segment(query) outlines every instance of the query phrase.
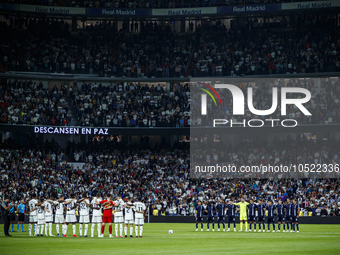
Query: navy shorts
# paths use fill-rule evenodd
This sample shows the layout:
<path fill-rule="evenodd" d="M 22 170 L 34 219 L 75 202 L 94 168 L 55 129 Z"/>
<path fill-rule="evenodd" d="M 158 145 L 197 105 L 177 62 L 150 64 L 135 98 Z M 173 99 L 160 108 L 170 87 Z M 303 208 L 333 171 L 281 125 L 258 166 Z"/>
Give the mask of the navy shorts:
<path fill-rule="evenodd" d="M 203 217 L 196 217 L 196 222 L 203 222 Z"/>
<path fill-rule="evenodd" d="M 286 220 L 287 222 L 291 222 L 292 221 L 292 217 L 290 216 L 286 216 Z"/>
<path fill-rule="evenodd" d="M 275 223 L 275 221 L 274 217 L 268 217 L 267 219 L 267 223 L 270 224 L 271 223 Z"/>
<path fill-rule="evenodd" d="M 298 219 L 295 215 L 293 218 L 292 216 L 292 222 L 294 223 L 298 223 Z"/>
<path fill-rule="evenodd" d="M 285 217 L 283 215 L 279 215 L 278 218 L 278 222 L 285 222 Z"/>
<path fill-rule="evenodd" d="M 258 222 L 264 222 L 265 220 L 264 216 L 259 216 L 258 218 Z"/>
<path fill-rule="evenodd" d="M 249 216 L 248 218 L 249 220 L 247 221 L 251 222 L 255 222 L 256 221 L 256 217 L 254 216 Z"/>
<path fill-rule="evenodd" d="M 228 222 L 235 222 L 235 216 L 228 216 Z"/>
<path fill-rule="evenodd" d="M 224 222 L 225 221 L 225 217 L 223 216 L 218 216 L 218 222 Z"/>
<path fill-rule="evenodd" d="M 212 216 L 208 216 L 207 221 L 210 222 L 214 222 L 214 217 Z"/>

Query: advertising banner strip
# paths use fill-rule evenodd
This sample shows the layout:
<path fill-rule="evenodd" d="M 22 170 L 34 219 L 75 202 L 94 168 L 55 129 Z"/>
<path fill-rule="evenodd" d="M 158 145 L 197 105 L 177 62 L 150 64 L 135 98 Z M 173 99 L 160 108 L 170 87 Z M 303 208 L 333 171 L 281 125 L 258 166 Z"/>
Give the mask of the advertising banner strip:
<path fill-rule="evenodd" d="M 315 9 L 326 8 L 339 7 L 340 5 L 340 0 L 332 0 L 330 1 L 320 1 L 302 2 L 286 3 L 282 3 L 282 10 L 286 10 L 305 9 Z"/>
<path fill-rule="evenodd" d="M 0 9 L 11 10 L 20 10 L 20 4 L 14 4 L 4 3 L 0 3 Z"/>
<path fill-rule="evenodd" d="M 20 6 L 20 11 L 30 12 L 39 13 L 51 14 L 64 15 L 85 15 L 85 8 L 67 7 L 47 6 L 39 6 L 22 4 Z"/>
<path fill-rule="evenodd" d="M 93 16 L 108 16 L 106 17 L 115 16 L 134 16 L 138 17 L 143 16 L 150 16 L 153 14 L 152 13 L 151 9 L 112 9 L 108 8 L 102 9 L 98 8 L 92 9 L 86 8 L 86 15 Z"/>
<path fill-rule="evenodd" d="M 181 8 L 161 9 L 153 9 L 152 11 L 152 15 L 155 16 L 188 16 L 197 15 L 212 14 L 216 14 L 217 12 L 217 7 L 203 7 L 201 8 Z"/>
<path fill-rule="evenodd" d="M 281 4 L 268 4 L 266 5 L 258 5 L 240 6 L 233 6 L 219 7 L 217 11 L 217 13 L 238 13 L 257 12 L 276 11 L 282 10 L 281 9 Z"/>

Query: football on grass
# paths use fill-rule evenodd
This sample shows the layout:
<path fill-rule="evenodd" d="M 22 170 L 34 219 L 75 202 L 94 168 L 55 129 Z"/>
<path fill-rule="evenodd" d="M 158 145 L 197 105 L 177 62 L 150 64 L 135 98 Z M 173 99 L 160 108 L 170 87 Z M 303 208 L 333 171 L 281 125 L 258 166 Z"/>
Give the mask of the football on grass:
<path fill-rule="evenodd" d="M 173 230 L 169 230 L 168 232 L 169 234 L 173 234 Z"/>

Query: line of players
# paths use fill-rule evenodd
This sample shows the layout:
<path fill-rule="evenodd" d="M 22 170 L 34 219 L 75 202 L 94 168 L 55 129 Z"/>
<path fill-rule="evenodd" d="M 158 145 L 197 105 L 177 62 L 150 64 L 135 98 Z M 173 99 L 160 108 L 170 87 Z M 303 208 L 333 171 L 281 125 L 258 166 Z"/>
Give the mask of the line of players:
<path fill-rule="evenodd" d="M 298 222 L 300 211 L 296 198 L 292 200 L 288 199 L 284 203 L 280 200 L 274 205 L 272 201 L 268 201 L 266 205 L 260 198 L 255 204 L 253 199 L 250 199 L 249 203 L 245 201 L 243 197 L 239 203 L 237 203 L 230 201 L 226 204 L 222 198 L 218 204 L 210 202 L 205 206 L 199 201 L 195 209 L 196 227 L 196 231 L 198 231 L 198 224 L 201 223 L 201 231 L 203 231 L 203 212 L 207 214 L 207 231 L 209 231 L 210 224 L 212 224 L 212 231 L 214 231 L 214 226 L 215 224 L 214 217 L 217 211 L 218 232 L 220 229 L 220 224 L 223 224 L 223 231 L 225 231 L 225 216 L 228 216 L 228 227 L 227 231 L 230 231 L 230 226 L 232 223 L 235 231 L 236 231 L 235 213 L 240 211 L 240 233 L 244 222 L 246 226 L 245 232 L 251 232 L 252 230 L 252 226 L 254 226 L 254 232 L 256 232 L 256 226 L 258 222 L 259 232 L 261 232 L 261 225 L 263 228 L 263 232 L 265 232 L 265 218 L 267 218 L 267 232 L 270 232 L 270 225 L 272 224 L 273 228 L 272 232 L 275 232 L 275 215 L 277 215 L 278 229 L 276 232 L 281 232 L 281 223 L 283 227 L 283 232 L 295 232 L 295 226 L 298 233 L 299 231 L 299 226 Z M 249 218 L 250 227 L 248 231 L 248 220 Z"/>
<path fill-rule="evenodd" d="M 77 221 L 76 214 L 76 210 L 79 211 L 79 229 L 80 237 L 87 237 L 88 229 L 88 225 L 90 222 L 90 208 L 92 211 L 92 220 L 91 237 L 94 237 L 95 225 L 97 224 L 98 237 L 104 237 L 105 224 L 109 224 L 109 237 L 112 237 L 112 214 L 114 214 L 115 232 L 117 238 L 119 233 L 119 237 L 123 237 L 123 223 L 125 223 L 124 230 L 125 237 L 127 237 L 127 229 L 130 225 L 130 237 L 133 237 L 133 226 L 135 223 L 135 231 L 136 237 L 142 237 L 146 206 L 139 198 L 133 203 L 131 197 L 125 202 L 118 195 L 115 201 L 111 201 L 111 195 L 107 193 L 105 201 L 101 197 L 100 192 L 90 201 L 88 195 L 85 191 L 81 199 L 77 199 L 75 194 L 71 194 L 67 200 L 63 196 L 56 200 L 52 197 L 46 198 L 41 197 L 38 202 L 36 194 L 32 194 L 32 199 L 28 201 L 29 219 L 29 236 L 43 236 L 44 228 L 45 230 L 45 236 L 52 236 L 53 210 L 55 211 L 55 220 L 57 236 L 67 237 L 68 224 L 72 224 L 73 237 L 78 237 L 76 234 L 76 225 Z M 62 233 L 60 236 L 60 225 L 62 228 Z M 32 229 L 35 233 L 32 235 Z M 139 236 L 138 233 L 138 226 L 139 228 Z M 83 234 L 84 227 L 84 236 Z"/>

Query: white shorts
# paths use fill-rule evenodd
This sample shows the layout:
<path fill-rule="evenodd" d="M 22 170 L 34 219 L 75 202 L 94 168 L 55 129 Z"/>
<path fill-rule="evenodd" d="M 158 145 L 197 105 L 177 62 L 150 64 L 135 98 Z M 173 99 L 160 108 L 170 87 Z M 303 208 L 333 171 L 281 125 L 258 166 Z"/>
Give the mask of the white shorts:
<path fill-rule="evenodd" d="M 114 223 L 123 223 L 124 222 L 123 217 L 124 216 L 114 216 Z"/>
<path fill-rule="evenodd" d="M 90 222 L 89 219 L 89 215 L 80 215 L 79 219 L 79 223 L 89 223 Z"/>
<path fill-rule="evenodd" d="M 37 216 L 35 215 L 30 215 L 29 218 L 29 222 L 32 223 L 37 223 Z"/>
<path fill-rule="evenodd" d="M 93 215 L 92 218 L 92 223 L 102 223 L 102 217 L 101 216 L 97 216 Z"/>
<path fill-rule="evenodd" d="M 45 220 L 43 219 L 38 219 L 37 222 L 38 225 L 44 225 L 45 224 Z"/>
<path fill-rule="evenodd" d="M 77 216 L 68 214 L 67 213 L 65 222 L 68 223 L 75 223 L 76 221 L 76 217 Z"/>
<path fill-rule="evenodd" d="M 45 214 L 45 222 L 53 222 L 53 216 L 52 215 L 46 216 Z"/>
<path fill-rule="evenodd" d="M 125 219 L 124 223 L 127 224 L 134 224 L 134 220 L 127 220 Z"/>
<path fill-rule="evenodd" d="M 65 222 L 64 217 L 64 215 L 55 215 L 55 223 L 60 224 L 61 222 L 61 224 Z"/>
<path fill-rule="evenodd" d="M 143 225 L 144 223 L 144 218 L 135 218 L 135 225 Z"/>

